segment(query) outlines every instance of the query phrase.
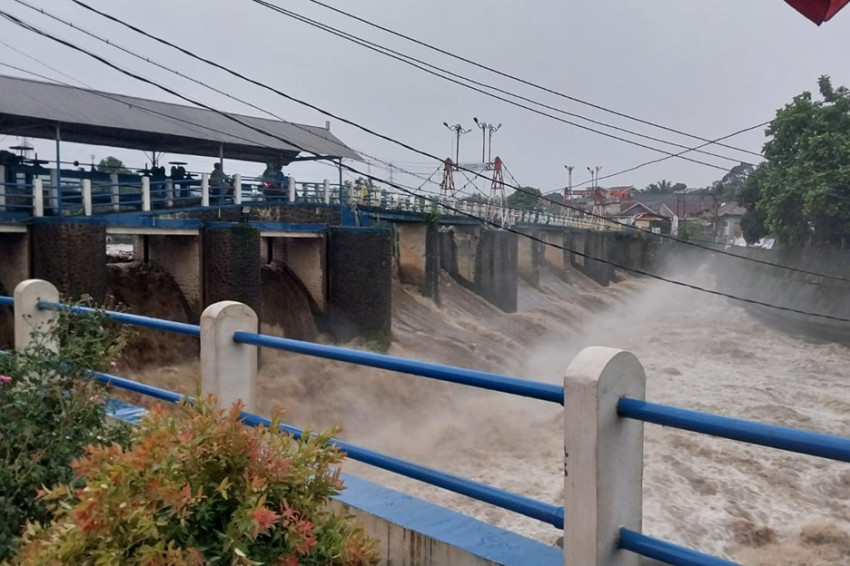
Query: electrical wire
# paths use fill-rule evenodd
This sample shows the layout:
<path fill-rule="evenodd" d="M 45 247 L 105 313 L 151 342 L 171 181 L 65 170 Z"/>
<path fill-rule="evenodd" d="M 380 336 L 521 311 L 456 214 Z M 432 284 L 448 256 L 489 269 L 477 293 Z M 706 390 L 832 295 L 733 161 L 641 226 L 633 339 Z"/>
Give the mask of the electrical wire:
<path fill-rule="evenodd" d="M 370 180 L 380 182 L 413 196 L 421 198 L 437 206 L 441 206 L 459 215 L 473 219 L 484 224 L 507 231 L 579 256 L 589 260 L 596 261 L 626 271 L 675 285 L 745 303 L 808 316 L 842 322 L 850 322 L 850 319 L 819 313 L 814 313 L 793 308 L 741 297 L 668 278 L 639 269 L 628 267 L 606 259 L 597 258 L 570 248 L 549 242 L 530 234 L 526 234 L 511 227 L 504 227 L 488 219 L 477 216 L 418 193 L 410 188 L 364 172 L 351 166 L 340 163 L 341 167 Z M 179 94 L 165 86 L 157 84 L 131 71 L 125 70 L 99 56 L 69 42 L 28 24 L 0 10 L 0 15 L 22 28 L 84 53 L 106 65 L 130 77 L 185 99 L 192 104 L 203 107 L 224 117 L 263 134 L 287 143 L 292 143 L 272 133 L 251 125 L 229 114 Z M 296 149 L 309 153 L 313 152 L 296 146 Z"/>
<path fill-rule="evenodd" d="M 152 35 L 115 17 L 89 7 L 89 9 L 136 32 L 176 49 L 189 56 L 225 71 L 247 81 L 270 90 L 288 99 L 330 116 L 380 138 L 396 144 L 409 150 L 442 162 L 442 160 L 436 156 L 415 148 L 405 143 L 374 131 L 360 124 L 334 114 L 259 82 L 226 68 L 215 62 L 197 55 L 168 41 Z M 680 243 L 741 260 L 753 262 L 791 271 L 835 280 L 850 281 L 848 278 L 815 272 L 758 259 L 742 256 L 723 250 L 703 245 L 693 241 L 683 240 L 667 234 L 656 234 L 650 230 L 631 226 L 625 223 L 560 202 L 544 196 L 540 198 L 554 205 L 579 212 L 584 215 L 627 227 L 631 229 L 644 232 Z M 36 28 L 5 12 L 0 12 L 7 19 L 24 28 L 51 39 L 90 56 L 110 67 L 180 98 L 208 109 L 216 111 L 211 107 L 195 101 L 171 89 L 166 88 L 150 80 L 127 71 L 97 55 Z M 506 185 L 515 190 L 529 194 L 537 195 L 518 185 Z M 465 169 L 475 176 L 486 179 L 487 177 L 475 171 Z M 228 119 L 234 120 L 242 125 L 246 124 L 227 114 Z M 313 133 L 312 130 L 293 124 L 306 132 Z M 80 0 L 71 0 L 76 3 L 83 4 Z M 281 140 L 291 145 L 291 141 Z"/>
<path fill-rule="evenodd" d="M 462 75 L 384 46 L 359 37 L 324 23 L 317 21 L 291 10 L 277 6 L 265 0 L 250 0 L 261 6 L 371 50 L 419 69 L 431 75 L 439 77 L 453 83 L 524 109 L 576 127 L 582 126 L 539 111 L 470 86 L 458 81 L 464 81 L 541 107 L 565 115 L 584 120 L 590 123 L 653 141 L 685 149 L 685 151 L 677 154 L 668 154 L 671 158 L 691 152 L 696 152 L 732 162 L 741 163 L 738 159 L 694 148 L 678 143 L 648 135 L 564 110 Z M 459 80 L 450 79 L 440 74 L 444 73 Z M 594 129 L 588 129 L 592 132 L 607 135 Z M 630 143 L 630 140 L 619 140 Z"/>
<path fill-rule="evenodd" d="M 727 136 L 714 141 L 690 133 L 665 126 L 580 99 L 491 67 L 456 54 L 360 17 L 334 6 L 329 5 L 318 0 L 308 0 L 312 3 L 392 35 L 406 40 L 431 50 L 503 77 L 565 99 L 620 117 L 704 142 L 708 145 L 713 144 L 749 154 L 763 158 L 763 154 L 742 148 L 717 142 L 732 136 Z M 759 127 L 755 126 L 745 131 Z"/>
<path fill-rule="evenodd" d="M 223 66 L 196 55 L 185 49 L 141 29 L 109 14 L 96 9 L 79 0 L 70 0 L 76 4 L 154 40 L 174 48 L 191 57 L 201 60 L 235 76 L 283 96 L 294 102 L 306 105 L 315 110 L 326 114 L 372 135 L 376 135 L 391 142 L 397 143 L 392 140 L 367 128 L 329 113 L 305 101 L 301 101 L 274 88 L 257 81 L 250 79 Z M 521 106 L 533 112 L 552 119 L 632 145 L 670 156 L 676 156 L 674 153 L 619 136 L 591 128 L 520 104 L 469 85 L 464 86 L 491 97 L 513 104 Z M 680 155 L 681 159 L 726 172 L 728 169 L 714 164 Z M 442 77 L 451 82 L 462 83 L 448 77 Z M 401 145 L 407 149 L 412 150 L 409 146 Z"/>

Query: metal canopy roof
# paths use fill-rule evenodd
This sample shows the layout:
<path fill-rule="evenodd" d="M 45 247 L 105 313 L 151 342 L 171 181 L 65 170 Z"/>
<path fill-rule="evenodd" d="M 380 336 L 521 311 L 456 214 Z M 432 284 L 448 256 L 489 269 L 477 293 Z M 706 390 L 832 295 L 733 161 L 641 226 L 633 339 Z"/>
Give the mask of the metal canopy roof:
<path fill-rule="evenodd" d="M 223 146 L 224 158 L 264 163 L 277 158 L 286 164 L 296 159 L 301 150 L 327 159 L 336 158 L 360 159 L 359 155 L 324 128 L 230 113 L 225 113 L 263 131 L 270 132 L 273 136 L 263 134 L 210 110 L 20 78 L 0 75 L 0 133 L 55 140 L 57 124 L 63 141 L 152 151 L 218 157 Z"/>

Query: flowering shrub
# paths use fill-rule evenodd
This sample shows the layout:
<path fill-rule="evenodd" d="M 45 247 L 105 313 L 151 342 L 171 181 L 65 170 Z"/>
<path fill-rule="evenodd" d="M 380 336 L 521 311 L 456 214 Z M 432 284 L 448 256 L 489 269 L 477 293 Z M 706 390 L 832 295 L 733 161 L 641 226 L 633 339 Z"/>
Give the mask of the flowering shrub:
<path fill-rule="evenodd" d="M 70 481 L 74 475 L 69 463 L 83 454 L 84 446 L 110 444 L 115 441 L 127 441 L 128 432 L 120 427 L 107 427 L 103 407 L 103 388 L 84 375 L 84 367 L 102 371 L 118 355 L 129 337 L 127 331 L 113 326 L 103 312 L 82 315 L 63 312 L 58 314 L 49 327 L 37 329 L 30 345 L 23 352 L 0 353 L 0 563 L 13 554 L 25 522 L 47 523 L 51 516 L 44 502 L 37 499 L 37 489 Z M 58 344 L 58 349 L 50 347 L 51 343 Z"/>
<path fill-rule="evenodd" d="M 326 445 L 333 431 L 298 440 L 280 431 L 278 414 L 270 428 L 250 428 L 241 423 L 239 405 L 227 411 L 217 409 L 213 398 L 180 405 L 177 411 L 156 408 L 132 433 L 131 448 L 95 446 L 74 463 L 77 484 L 59 486 L 43 494 L 42 501 L 51 503 L 55 521 L 47 528 L 30 527 L 27 534 L 28 541 L 17 558 L 18 564 L 97 564 L 144 565 L 259 564 L 293 566 L 365 565 L 377 562 L 376 546 L 351 519 L 327 511 L 327 500 L 343 488 L 336 465 L 345 457 L 338 449 Z"/>

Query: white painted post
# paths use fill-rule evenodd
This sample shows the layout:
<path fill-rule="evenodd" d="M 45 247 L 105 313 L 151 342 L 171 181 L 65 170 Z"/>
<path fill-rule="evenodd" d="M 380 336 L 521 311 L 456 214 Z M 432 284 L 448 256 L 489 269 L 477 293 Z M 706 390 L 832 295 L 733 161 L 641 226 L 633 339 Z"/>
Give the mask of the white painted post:
<path fill-rule="evenodd" d="M 244 410 L 251 412 L 256 411 L 256 387 L 258 364 L 258 356 L 257 347 L 237 343 L 233 341 L 233 335 L 237 330 L 253 333 L 258 332 L 258 316 L 249 306 L 233 301 L 221 301 L 206 308 L 201 315 L 200 328 L 201 389 L 204 394 L 215 394 L 223 407 L 228 407 L 241 398 L 244 404 Z"/>
<path fill-rule="evenodd" d="M 638 566 L 639 555 L 617 549 L 619 530 L 622 526 L 640 533 L 642 520 L 643 422 L 618 417 L 617 402 L 624 396 L 641 400 L 645 398 L 645 373 L 640 363 L 632 353 L 607 347 L 590 347 L 580 351 L 567 368 L 565 379 L 565 460 L 564 495 L 565 501 L 564 566 Z"/>
<path fill-rule="evenodd" d="M 36 279 L 30 279 L 19 282 L 14 291 L 14 325 L 15 347 L 18 352 L 23 351 L 34 340 L 37 333 L 42 333 L 45 347 L 54 352 L 58 351 L 58 341 L 47 333 L 57 313 L 51 310 L 42 310 L 37 307 L 39 301 L 59 302 L 59 293 L 55 286 L 48 282 Z"/>
<path fill-rule="evenodd" d="M 289 178 L 288 191 L 288 198 L 289 202 L 294 202 L 296 194 L 296 182 L 294 177 L 290 176 Z"/>
<path fill-rule="evenodd" d="M 173 197 L 174 199 L 174 192 L 173 183 L 172 179 L 166 179 L 165 184 L 166 207 L 172 207 L 174 204 Z"/>
<path fill-rule="evenodd" d="M 48 207 L 54 210 L 58 209 L 59 181 L 59 175 L 57 169 L 50 169 L 50 184 L 48 188 Z M 57 216 L 61 215 L 61 211 L 57 211 Z"/>
<path fill-rule="evenodd" d="M 33 178 L 33 216 L 38 217 L 42 217 L 44 214 L 44 202 L 43 181 L 39 178 Z"/>
<path fill-rule="evenodd" d="M 82 197 L 83 211 L 85 216 L 92 216 L 92 198 L 91 179 L 82 179 Z"/>
<path fill-rule="evenodd" d="M 151 209 L 150 177 L 144 175 L 141 179 L 142 201 L 142 211 L 150 211 Z"/>
<path fill-rule="evenodd" d="M 242 181 L 241 174 L 237 173 L 233 177 L 234 191 L 234 204 L 242 204 Z"/>
<path fill-rule="evenodd" d="M 111 186 L 111 201 L 113 208 L 114 212 L 120 212 L 120 190 L 118 177 L 118 173 L 112 173 L 109 175 Z"/>
<path fill-rule="evenodd" d="M 209 173 L 202 173 L 201 180 L 201 207 L 209 207 Z"/>
<path fill-rule="evenodd" d="M 327 206 L 330 202 L 330 184 L 328 179 L 324 179 L 323 184 L 323 201 Z"/>

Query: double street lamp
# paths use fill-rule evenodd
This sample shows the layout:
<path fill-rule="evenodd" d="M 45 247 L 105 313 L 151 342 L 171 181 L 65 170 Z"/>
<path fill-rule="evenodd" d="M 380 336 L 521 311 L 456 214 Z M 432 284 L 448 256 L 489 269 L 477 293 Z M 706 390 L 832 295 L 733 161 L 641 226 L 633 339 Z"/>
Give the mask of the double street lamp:
<path fill-rule="evenodd" d="M 480 121 L 475 116 L 473 119 L 476 124 L 482 131 L 482 163 L 490 163 L 492 160 L 492 135 L 501 128 L 502 124 L 495 125 Z M 489 148 L 487 151 L 487 161 L 485 161 L 485 147 L 487 147 L 487 132 L 489 132 Z"/>

